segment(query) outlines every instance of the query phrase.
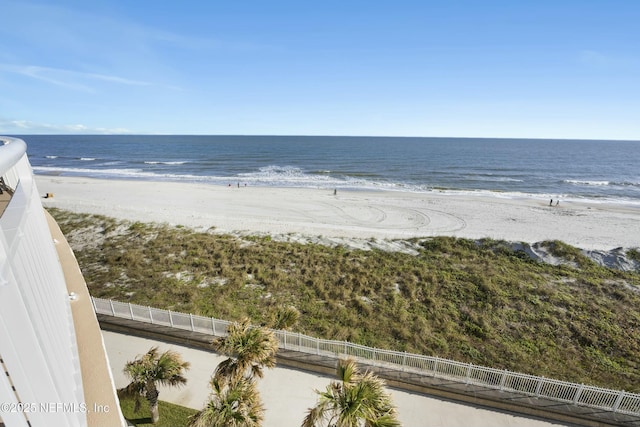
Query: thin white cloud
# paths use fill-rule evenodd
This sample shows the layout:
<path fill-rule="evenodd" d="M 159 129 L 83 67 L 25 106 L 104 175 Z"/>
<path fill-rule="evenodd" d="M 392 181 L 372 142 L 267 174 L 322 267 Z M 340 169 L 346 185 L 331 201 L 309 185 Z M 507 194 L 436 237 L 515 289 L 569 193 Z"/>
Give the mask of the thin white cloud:
<path fill-rule="evenodd" d="M 55 70 L 44 67 L 34 66 L 29 65 L 27 66 L 7 64 L 0 64 L 0 72 L 2 71 L 21 75 L 45 82 L 53 85 L 84 92 L 93 92 L 93 89 L 88 86 L 78 83 L 77 81 L 61 79 L 60 70 Z"/>
<path fill-rule="evenodd" d="M 129 79 L 117 76 L 94 73 L 89 73 L 72 70 L 68 70 L 55 68 L 30 65 L 0 64 L 0 72 L 4 71 L 25 76 L 59 86 L 80 91 L 93 92 L 96 90 L 89 85 L 80 83 L 78 81 L 104 81 L 116 84 L 132 86 L 152 86 L 152 83 L 143 81 Z"/>
<path fill-rule="evenodd" d="M 48 133 L 55 134 L 72 134 L 76 133 L 85 134 L 128 134 L 133 133 L 131 130 L 123 128 L 95 128 L 79 124 L 63 124 L 63 125 L 44 123 L 40 123 L 26 120 L 10 120 L 0 118 L 0 134 L 44 134 Z"/>
<path fill-rule="evenodd" d="M 88 78 L 126 85 L 137 86 L 151 86 L 154 84 L 149 82 L 129 79 L 116 76 L 105 75 L 101 74 L 89 73 L 69 72 L 71 73 Z"/>

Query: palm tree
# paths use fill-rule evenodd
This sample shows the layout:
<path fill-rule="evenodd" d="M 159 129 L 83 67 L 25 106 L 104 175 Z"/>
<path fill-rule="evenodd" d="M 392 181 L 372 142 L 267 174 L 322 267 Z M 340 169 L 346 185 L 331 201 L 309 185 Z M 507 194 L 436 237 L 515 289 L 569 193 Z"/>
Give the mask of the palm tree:
<path fill-rule="evenodd" d="M 255 377 L 263 378 L 263 368 L 273 368 L 276 363 L 276 354 L 278 347 L 278 342 L 273 332 L 263 327 L 251 327 L 249 319 L 245 318 L 240 322 L 234 322 L 227 329 L 228 336 L 214 340 L 213 344 L 217 351 L 230 357 L 218 365 L 214 374 L 214 378 L 219 381 L 235 382 L 244 377 L 249 379 Z"/>
<path fill-rule="evenodd" d="M 264 417 L 264 409 L 254 380 L 243 378 L 231 384 L 224 384 L 214 378 L 211 383 L 212 392 L 208 402 L 203 410 L 193 416 L 190 420 L 190 427 L 260 427 Z"/>
<path fill-rule="evenodd" d="M 302 427 L 317 427 L 324 426 L 347 427 L 393 427 L 400 426 L 390 395 L 386 392 L 384 381 L 372 373 L 367 371 L 364 374 L 358 371 L 355 361 L 351 359 L 338 361 L 337 371 L 338 381 L 332 381 L 325 391 L 316 391 L 319 395 L 319 400 L 316 406 L 310 409 L 302 424 Z"/>
<path fill-rule="evenodd" d="M 227 337 L 215 339 L 212 343 L 217 351 L 230 357 L 218 365 L 210 383 L 212 391 L 205 408 L 189 420 L 191 427 L 259 427 L 263 421 L 264 409 L 255 381 L 255 377 L 262 378 L 264 367 L 271 368 L 275 366 L 275 357 L 278 347 L 278 342 L 273 332 L 263 327 L 251 327 L 249 319 L 245 318 L 241 321 L 232 323 L 227 329 Z"/>
<path fill-rule="evenodd" d="M 185 371 L 189 369 L 190 363 L 182 360 L 181 356 L 176 352 L 169 350 L 159 355 L 158 346 L 151 348 L 146 354 L 139 356 L 134 360 L 129 362 L 125 365 L 124 372 L 131 380 L 130 384 L 126 387 L 119 390 L 120 397 L 130 396 L 135 398 L 135 402 L 134 411 L 136 412 L 140 409 L 141 401 L 143 397 L 148 401 L 151 412 L 152 423 L 156 424 L 159 419 L 158 406 L 158 400 L 159 392 L 157 388 L 157 383 L 166 386 L 181 386 L 187 383 L 187 379 L 183 376 Z"/>

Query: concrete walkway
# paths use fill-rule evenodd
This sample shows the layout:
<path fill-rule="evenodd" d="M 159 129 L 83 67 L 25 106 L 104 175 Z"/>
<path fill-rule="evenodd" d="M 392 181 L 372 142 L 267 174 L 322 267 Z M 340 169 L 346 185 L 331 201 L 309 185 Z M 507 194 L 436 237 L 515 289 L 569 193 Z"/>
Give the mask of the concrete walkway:
<path fill-rule="evenodd" d="M 225 358 L 212 352 L 184 345 L 178 345 L 146 338 L 103 330 L 103 336 L 112 369 L 116 387 L 120 388 L 128 384 L 122 370 L 126 362 L 146 352 L 153 346 L 159 346 L 161 352 L 170 349 L 179 352 L 185 360 L 191 362 L 191 369 L 187 372 L 188 386 L 181 389 L 160 388 L 160 399 L 196 409 L 203 407 L 209 393 L 208 382 L 216 366 Z M 485 426 L 489 427 L 508 426 L 538 427 L 557 425 L 569 425 L 548 422 L 516 415 L 506 412 L 493 411 L 476 406 L 456 403 L 447 400 L 394 389 L 389 389 L 398 408 L 399 418 L 405 427 L 428 427 Z M 331 381 L 332 377 L 297 369 L 279 367 L 267 371 L 264 378 L 258 383 L 266 410 L 264 427 L 296 426 L 300 425 L 308 409 L 316 403 L 316 395 L 313 389 L 324 389 Z"/>

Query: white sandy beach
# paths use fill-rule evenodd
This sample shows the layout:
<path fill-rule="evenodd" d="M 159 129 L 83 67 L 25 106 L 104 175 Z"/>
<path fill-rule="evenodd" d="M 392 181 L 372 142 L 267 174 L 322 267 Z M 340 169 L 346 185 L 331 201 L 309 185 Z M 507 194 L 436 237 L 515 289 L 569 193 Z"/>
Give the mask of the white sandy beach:
<path fill-rule="evenodd" d="M 100 214 L 120 219 L 147 222 L 160 222 L 200 229 L 215 228 L 217 232 L 267 233 L 273 235 L 289 235 L 292 240 L 303 236 L 322 241 L 336 242 L 358 239 L 403 239 L 415 237 L 444 236 L 503 239 L 508 241 L 532 243 L 545 240 L 560 240 L 583 249 L 608 250 L 618 247 L 640 247 L 640 208 L 616 204 L 561 201 L 559 206 L 549 207 L 549 199 L 516 199 L 487 196 L 397 192 L 340 191 L 336 194 L 330 189 L 218 186 L 205 184 L 114 180 L 37 175 L 36 180 L 40 194 L 52 193 L 55 197 L 43 199 L 44 207 L 56 207 L 77 212 Z"/>

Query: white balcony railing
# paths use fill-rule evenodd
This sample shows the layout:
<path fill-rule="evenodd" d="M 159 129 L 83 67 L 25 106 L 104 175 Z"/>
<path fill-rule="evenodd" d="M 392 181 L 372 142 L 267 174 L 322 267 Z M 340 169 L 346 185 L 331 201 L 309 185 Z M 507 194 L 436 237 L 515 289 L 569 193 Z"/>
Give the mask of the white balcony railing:
<path fill-rule="evenodd" d="M 69 426 L 84 426 L 88 422 L 83 411 L 84 397 L 73 320 L 64 276 L 48 226 L 26 153 L 26 145 L 21 139 L 0 137 L 0 176 L 12 193 L 0 218 L 0 354 L 2 361 L 0 380 L 1 424 L 8 427 L 64 425 Z"/>

